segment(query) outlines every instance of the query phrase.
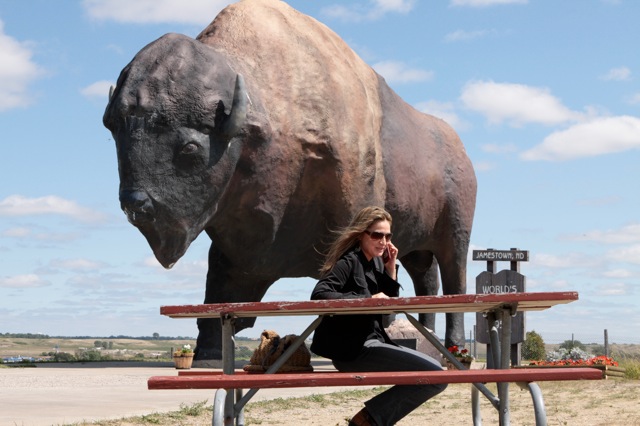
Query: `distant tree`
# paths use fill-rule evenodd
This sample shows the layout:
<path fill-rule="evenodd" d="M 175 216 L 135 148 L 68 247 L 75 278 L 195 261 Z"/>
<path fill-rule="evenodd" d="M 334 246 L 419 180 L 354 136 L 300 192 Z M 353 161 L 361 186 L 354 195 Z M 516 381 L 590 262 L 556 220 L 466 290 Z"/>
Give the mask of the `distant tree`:
<path fill-rule="evenodd" d="M 113 341 L 109 341 L 107 347 L 107 349 L 113 349 Z"/>
<path fill-rule="evenodd" d="M 76 358 L 80 361 L 97 361 L 101 360 L 101 353 L 94 349 L 90 349 L 92 350 L 87 350 L 77 351 L 76 354 Z"/>
<path fill-rule="evenodd" d="M 63 352 L 55 352 L 51 353 L 53 357 L 53 360 L 57 362 L 71 362 L 76 361 L 76 359 L 74 355 L 69 353 Z"/>
<path fill-rule="evenodd" d="M 586 351 L 586 345 L 585 345 L 578 340 L 567 340 L 558 346 L 560 347 L 558 348 L 565 349 L 570 352 L 572 349 L 577 348 L 583 351 Z"/>
<path fill-rule="evenodd" d="M 94 347 L 99 348 L 103 347 L 103 342 L 99 340 L 95 340 L 97 341 L 94 341 Z"/>
<path fill-rule="evenodd" d="M 155 332 L 153 334 L 153 339 L 158 340 L 160 336 L 159 333 Z"/>
<path fill-rule="evenodd" d="M 532 330 L 532 331 L 526 333 L 526 337 L 522 347 L 522 357 L 527 360 L 541 360 L 545 359 L 546 353 L 545 345 L 543 339 L 539 334 Z"/>

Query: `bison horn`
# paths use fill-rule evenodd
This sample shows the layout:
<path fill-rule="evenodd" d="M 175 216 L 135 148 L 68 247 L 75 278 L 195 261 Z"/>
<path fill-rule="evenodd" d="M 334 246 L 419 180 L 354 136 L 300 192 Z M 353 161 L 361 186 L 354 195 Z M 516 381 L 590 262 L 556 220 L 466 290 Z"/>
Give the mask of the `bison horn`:
<path fill-rule="evenodd" d="M 247 102 L 248 96 L 246 92 L 243 75 L 237 74 L 231 110 L 225 121 L 222 129 L 224 134 L 230 139 L 234 137 L 240 130 L 243 127 L 246 120 L 247 112 Z"/>
<path fill-rule="evenodd" d="M 115 90 L 115 86 L 111 85 L 109 91 L 109 98 L 107 99 L 111 100 L 114 92 Z"/>

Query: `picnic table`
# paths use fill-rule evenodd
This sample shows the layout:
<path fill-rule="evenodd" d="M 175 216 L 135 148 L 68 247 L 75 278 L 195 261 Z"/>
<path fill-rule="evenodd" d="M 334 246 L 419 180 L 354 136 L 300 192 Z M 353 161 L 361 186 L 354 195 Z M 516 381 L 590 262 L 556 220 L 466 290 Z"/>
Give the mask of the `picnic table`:
<path fill-rule="evenodd" d="M 164 306 L 160 310 L 161 314 L 174 318 L 220 318 L 222 322 L 222 372 L 182 372 L 177 376 L 161 376 L 149 378 L 148 389 L 184 389 L 205 388 L 218 389 L 214 398 L 213 426 L 219 426 L 244 425 L 243 408 L 260 388 L 318 386 L 346 386 L 442 383 L 472 383 L 472 410 L 474 425 L 481 425 L 479 394 L 483 394 L 499 412 L 500 425 L 508 425 L 510 421 L 509 382 L 517 383 L 531 392 L 537 425 L 546 425 L 546 414 L 541 391 L 535 381 L 560 380 L 602 379 L 602 371 L 590 368 L 548 369 L 510 369 L 511 319 L 518 311 L 539 311 L 578 300 L 577 292 L 542 292 L 536 293 L 482 294 L 404 297 L 384 299 L 354 299 L 228 303 Z M 335 372 L 274 374 L 312 333 L 325 315 L 350 315 L 354 314 L 404 314 L 415 327 L 457 370 L 429 372 L 378 372 L 344 373 Z M 237 318 L 269 316 L 305 316 L 318 315 L 298 338 L 264 374 L 247 374 L 235 371 L 234 323 Z M 427 329 L 411 314 L 430 313 L 451 313 L 456 312 L 468 313 L 477 312 L 485 313 L 490 333 L 494 369 L 468 370 L 457 360 L 431 331 Z M 494 395 L 484 384 L 489 382 L 498 384 L 498 396 Z M 242 389 L 250 389 L 244 396 Z"/>

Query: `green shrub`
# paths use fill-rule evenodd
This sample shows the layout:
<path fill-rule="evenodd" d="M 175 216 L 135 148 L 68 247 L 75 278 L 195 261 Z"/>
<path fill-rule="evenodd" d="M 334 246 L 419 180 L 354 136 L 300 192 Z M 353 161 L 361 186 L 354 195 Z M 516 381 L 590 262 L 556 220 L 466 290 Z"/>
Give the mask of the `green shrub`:
<path fill-rule="evenodd" d="M 578 340 L 566 340 L 558 347 L 561 349 L 566 349 L 567 351 L 571 351 L 572 349 L 577 348 L 583 351 L 587 351 L 586 345 L 585 345 L 581 342 Z"/>
<path fill-rule="evenodd" d="M 618 362 L 620 367 L 625 369 L 625 378 L 630 379 L 636 380 L 640 379 L 640 361 L 630 358 L 625 358 Z"/>
<path fill-rule="evenodd" d="M 545 344 L 541 336 L 532 330 L 532 331 L 526 333 L 526 338 L 522 346 L 522 355 L 523 359 L 530 360 L 544 360 L 546 355 Z"/>

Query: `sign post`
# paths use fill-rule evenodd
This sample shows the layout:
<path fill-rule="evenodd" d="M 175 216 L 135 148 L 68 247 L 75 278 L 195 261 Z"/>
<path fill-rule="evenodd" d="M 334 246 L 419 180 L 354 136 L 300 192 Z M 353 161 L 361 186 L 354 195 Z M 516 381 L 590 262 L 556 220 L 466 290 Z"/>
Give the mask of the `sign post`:
<path fill-rule="evenodd" d="M 519 262 L 529 261 L 529 252 L 513 248 L 509 250 L 498 250 L 490 249 L 473 251 L 473 261 L 487 261 L 487 271 L 480 273 L 476 279 L 476 294 L 483 294 L 521 293 L 526 291 L 526 279 L 519 271 Z M 511 348 L 511 365 L 519 365 L 521 360 L 521 344 L 525 339 L 525 319 L 524 312 L 518 312 L 511 322 L 512 343 Z M 493 368 L 493 357 L 489 355 L 491 351 L 491 347 L 487 320 L 482 313 L 476 313 L 476 340 L 487 345 L 487 368 Z M 496 265 L 498 261 L 510 261 L 510 269 L 496 273 Z"/>

